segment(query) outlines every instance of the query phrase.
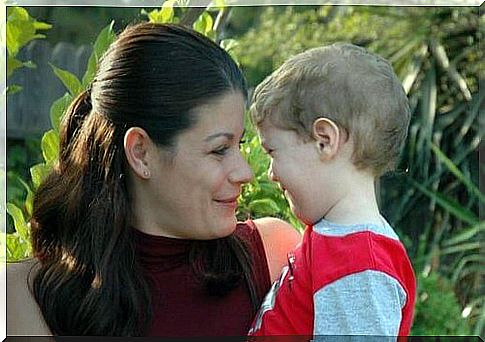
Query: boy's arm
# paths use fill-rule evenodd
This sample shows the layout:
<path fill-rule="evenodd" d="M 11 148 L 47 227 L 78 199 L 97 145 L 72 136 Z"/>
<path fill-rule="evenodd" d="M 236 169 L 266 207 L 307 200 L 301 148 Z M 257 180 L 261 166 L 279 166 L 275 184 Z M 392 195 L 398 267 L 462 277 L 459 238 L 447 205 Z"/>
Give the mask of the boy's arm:
<path fill-rule="evenodd" d="M 372 270 L 368 270 L 343 277 L 319 290 L 314 295 L 314 335 L 357 335 L 398 336 L 402 317 L 402 309 L 406 302 L 406 292 L 396 279 L 382 272 Z"/>

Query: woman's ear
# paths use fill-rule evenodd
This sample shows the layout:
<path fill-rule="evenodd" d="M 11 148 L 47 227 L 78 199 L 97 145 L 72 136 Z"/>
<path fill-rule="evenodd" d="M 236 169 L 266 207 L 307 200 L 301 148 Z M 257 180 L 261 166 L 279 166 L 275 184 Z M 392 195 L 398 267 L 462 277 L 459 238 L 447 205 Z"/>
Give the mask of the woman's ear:
<path fill-rule="evenodd" d="M 124 150 L 128 163 L 135 175 L 143 179 L 149 179 L 151 175 L 148 163 L 148 153 L 153 143 L 152 142 L 146 131 L 139 127 L 131 127 L 126 132 L 124 138 Z"/>
<path fill-rule="evenodd" d="M 314 121 L 312 128 L 312 137 L 316 140 L 316 144 L 317 149 L 321 156 L 321 160 L 328 160 L 333 158 L 337 153 L 339 148 L 340 140 L 340 132 L 339 128 L 335 122 L 329 119 L 325 118 L 319 118 Z"/>

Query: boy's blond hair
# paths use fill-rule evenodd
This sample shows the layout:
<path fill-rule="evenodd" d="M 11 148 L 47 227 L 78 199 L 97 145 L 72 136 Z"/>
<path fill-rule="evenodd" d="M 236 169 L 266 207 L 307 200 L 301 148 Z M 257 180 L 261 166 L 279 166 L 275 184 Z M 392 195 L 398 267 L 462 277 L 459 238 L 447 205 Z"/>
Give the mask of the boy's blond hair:
<path fill-rule="evenodd" d="M 384 59 L 352 44 L 338 43 L 329 46 L 311 49 L 292 57 L 268 77 L 257 87 L 253 96 L 253 104 L 250 111 L 253 122 L 258 126 L 265 120 L 269 118 L 272 124 L 280 128 L 293 130 L 306 139 L 311 137 L 312 125 L 315 120 L 322 117 L 330 119 L 351 135 L 354 145 L 352 160 L 357 169 L 369 169 L 377 176 L 394 168 L 406 137 L 410 119 L 410 110 L 406 95 L 390 64 Z"/>

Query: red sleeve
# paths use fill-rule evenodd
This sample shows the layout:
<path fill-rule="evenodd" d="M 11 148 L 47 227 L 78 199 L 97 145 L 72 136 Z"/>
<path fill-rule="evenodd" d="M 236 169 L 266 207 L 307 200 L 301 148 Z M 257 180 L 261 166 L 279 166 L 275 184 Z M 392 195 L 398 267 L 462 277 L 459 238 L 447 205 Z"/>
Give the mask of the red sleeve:
<path fill-rule="evenodd" d="M 310 336 L 313 332 L 313 306 L 311 273 L 309 271 L 311 266 L 309 263 L 311 259 L 310 252 L 310 237 L 311 229 L 306 228 L 301 245 L 293 252 L 293 261 L 289 260 L 289 264 L 283 268 L 280 278 L 274 283 L 269 293 L 267 294 L 250 330 L 249 334 L 255 336 L 280 335 L 305 335 Z"/>

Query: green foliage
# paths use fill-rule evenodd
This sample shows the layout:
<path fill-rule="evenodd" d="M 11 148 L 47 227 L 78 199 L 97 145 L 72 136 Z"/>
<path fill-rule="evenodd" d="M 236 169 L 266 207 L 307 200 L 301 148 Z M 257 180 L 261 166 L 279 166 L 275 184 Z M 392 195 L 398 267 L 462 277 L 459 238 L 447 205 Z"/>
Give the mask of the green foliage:
<path fill-rule="evenodd" d="M 241 152 L 250 165 L 254 173 L 254 179 L 250 183 L 243 185 L 243 191 L 238 203 L 238 207 L 237 216 L 239 220 L 244 220 L 250 217 L 254 219 L 268 216 L 277 217 L 287 221 L 300 230 L 303 228 L 302 224 L 292 213 L 287 201 L 278 185 L 270 180 L 268 177 L 269 158 L 261 147 L 260 141 L 254 127 L 248 119 L 246 119 L 245 126 L 245 141 L 241 147 Z"/>
<path fill-rule="evenodd" d="M 107 49 L 109 45 L 113 42 L 115 38 L 115 34 L 113 30 L 114 22 L 113 20 L 110 24 L 103 28 L 98 36 L 95 41 L 93 48 L 93 52 L 90 57 L 88 61 L 87 69 L 82 79 L 82 87 L 86 88 L 91 81 L 93 80 L 98 62 L 102 55 Z"/>
<path fill-rule="evenodd" d="M 193 25 L 193 29 L 198 32 L 214 40 L 216 39 L 216 33 L 213 29 L 214 24 L 214 20 L 209 12 L 205 11 L 199 17 L 194 23 Z"/>
<path fill-rule="evenodd" d="M 22 67 L 34 68 L 36 66 L 30 61 L 22 62 L 15 58 L 22 47 L 32 40 L 46 37 L 44 35 L 37 33 L 40 30 L 46 30 L 52 27 L 51 25 L 38 21 L 31 17 L 25 9 L 21 7 L 8 7 L 7 10 L 6 36 L 7 56 L 7 77 L 10 77 L 15 70 Z M 12 85 L 7 89 L 8 94 L 12 94 L 22 89 L 21 86 L 16 85 Z"/>
<path fill-rule="evenodd" d="M 76 97 L 83 89 L 83 87 L 81 83 L 77 77 L 73 74 L 68 71 L 58 68 L 51 64 L 50 64 L 56 76 L 60 79 L 71 95 L 71 96 Z"/>
<path fill-rule="evenodd" d="M 68 107 L 71 102 L 72 102 L 73 98 L 70 94 L 66 93 L 63 96 L 58 99 L 54 101 L 50 109 L 50 118 L 51 124 L 54 130 L 58 133 L 59 131 L 59 127 L 61 118 L 63 114 Z"/>
<path fill-rule="evenodd" d="M 462 317 L 462 311 L 457 298 L 453 291 L 453 287 L 449 280 L 441 276 L 437 273 L 432 273 L 427 276 L 418 275 L 418 284 L 414 323 L 411 334 L 414 335 L 432 335 L 436 336 L 449 335 L 472 335 L 472 330 L 467 320 Z"/>
<path fill-rule="evenodd" d="M 174 5 L 179 1 L 175 0 L 168 0 L 163 3 L 163 4 L 160 10 L 153 10 L 147 14 L 150 22 L 159 23 L 169 23 L 173 22 L 174 16 Z M 147 12 L 141 12 L 145 14 Z"/>
<path fill-rule="evenodd" d="M 113 23 L 112 23 L 102 30 L 95 42 L 93 51 L 89 59 L 87 69 L 83 77 L 82 83 L 76 76 L 69 72 L 56 67 L 51 64 L 53 71 L 61 81 L 69 92 L 65 94 L 53 103 L 50 110 L 50 118 L 53 129 L 49 130 L 43 135 L 40 145 L 44 162 L 33 165 L 30 169 L 30 181 L 26 182 L 20 177 L 14 174 L 10 173 L 10 177 L 14 179 L 23 187 L 27 194 L 25 200 L 19 203 L 19 199 L 7 202 L 7 211 L 14 222 L 15 232 L 11 232 L 6 236 L 7 252 L 7 261 L 13 261 L 26 258 L 31 255 L 31 250 L 29 234 L 29 221 L 32 211 L 33 192 L 34 192 L 56 164 L 59 153 L 59 124 L 63 115 L 73 98 L 86 88 L 91 81 L 93 77 L 97 62 L 109 45 L 115 38 L 114 32 L 112 31 Z"/>

